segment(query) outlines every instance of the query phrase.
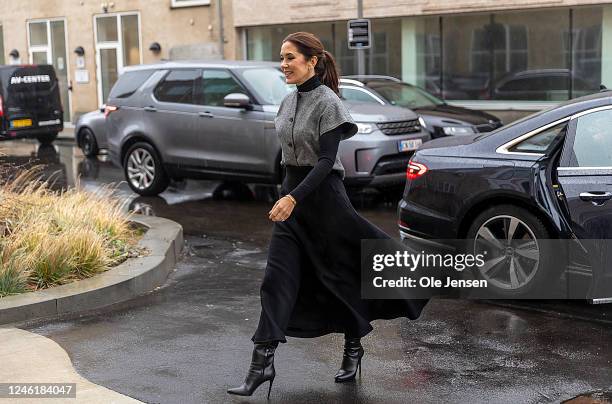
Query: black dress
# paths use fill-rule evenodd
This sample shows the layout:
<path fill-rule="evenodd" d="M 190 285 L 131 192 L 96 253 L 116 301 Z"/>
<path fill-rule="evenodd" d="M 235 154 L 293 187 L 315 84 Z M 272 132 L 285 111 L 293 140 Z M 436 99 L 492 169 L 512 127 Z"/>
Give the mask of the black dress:
<path fill-rule="evenodd" d="M 390 239 L 391 237 L 356 212 L 347 195 L 340 172 L 330 169 L 320 177 L 320 159 L 315 173 L 308 176 L 313 166 L 286 166 L 286 173 L 281 189 L 282 196 L 296 190 L 301 195 L 304 189 L 308 189 L 308 194 L 300 199 L 288 219 L 282 222 L 275 222 L 269 247 L 267 264 L 260 292 L 262 308 L 258 327 L 251 340 L 257 343 L 275 341 L 286 342 L 286 336 L 299 337 L 315 337 L 335 332 L 343 333 L 350 337 L 363 337 L 372 330 L 371 321 L 377 319 L 390 319 L 400 317 L 417 319 L 428 300 L 385 300 L 361 299 L 361 239 Z M 306 84 L 307 89 L 314 84 L 310 80 Z M 319 85 L 315 79 L 314 86 Z"/>

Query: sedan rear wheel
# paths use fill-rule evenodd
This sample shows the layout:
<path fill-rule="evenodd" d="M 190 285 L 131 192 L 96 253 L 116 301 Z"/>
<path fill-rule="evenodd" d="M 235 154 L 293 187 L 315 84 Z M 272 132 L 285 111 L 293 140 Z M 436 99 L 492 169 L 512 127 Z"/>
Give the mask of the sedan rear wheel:
<path fill-rule="evenodd" d="M 526 286 L 533 278 L 537 271 L 540 258 L 540 248 L 536 237 L 530 227 L 523 221 L 515 217 L 507 215 L 499 215 L 491 218 L 480 226 L 474 239 L 475 249 L 485 251 L 495 251 L 495 257 L 488 256 L 481 270 L 482 277 L 498 288 L 510 290 Z"/>
<path fill-rule="evenodd" d="M 474 219 L 467 235 L 469 252 L 484 255 L 484 264 L 478 268 L 477 274 L 479 278 L 487 281 L 489 290 L 498 296 L 510 298 L 526 296 L 533 298 L 545 297 L 540 292 L 547 292 L 551 289 L 542 289 L 553 285 L 559 278 L 559 266 L 554 265 L 556 258 L 551 239 L 550 233 L 540 219 L 527 210 L 513 205 L 501 205 L 488 209 Z"/>

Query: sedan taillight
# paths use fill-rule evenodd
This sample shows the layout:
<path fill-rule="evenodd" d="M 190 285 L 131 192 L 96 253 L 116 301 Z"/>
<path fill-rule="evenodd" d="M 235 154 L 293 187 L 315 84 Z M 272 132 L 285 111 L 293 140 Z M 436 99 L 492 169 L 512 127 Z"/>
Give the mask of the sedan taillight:
<path fill-rule="evenodd" d="M 409 180 L 413 180 L 420 177 L 425 174 L 428 170 L 428 168 L 423 164 L 410 161 L 408 165 L 406 175 Z"/>

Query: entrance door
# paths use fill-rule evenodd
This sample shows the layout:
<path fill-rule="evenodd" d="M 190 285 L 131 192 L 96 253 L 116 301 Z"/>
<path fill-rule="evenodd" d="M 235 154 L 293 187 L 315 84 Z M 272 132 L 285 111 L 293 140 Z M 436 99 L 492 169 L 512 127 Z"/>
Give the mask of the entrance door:
<path fill-rule="evenodd" d="M 34 20 L 28 22 L 29 62 L 33 64 L 49 64 L 54 66 L 59 83 L 60 95 L 64 112 L 63 118 L 64 122 L 71 122 L 71 95 L 69 89 L 69 81 L 66 36 L 66 23 L 64 19 L 54 19 L 52 20 Z"/>
<path fill-rule="evenodd" d="M 142 63 L 139 13 L 122 13 L 120 14 L 107 14 L 95 16 L 94 20 L 96 47 L 96 58 L 98 94 L 99 107 L 106 102 L 111 89 L 125 66 L 134 65 Z"/>

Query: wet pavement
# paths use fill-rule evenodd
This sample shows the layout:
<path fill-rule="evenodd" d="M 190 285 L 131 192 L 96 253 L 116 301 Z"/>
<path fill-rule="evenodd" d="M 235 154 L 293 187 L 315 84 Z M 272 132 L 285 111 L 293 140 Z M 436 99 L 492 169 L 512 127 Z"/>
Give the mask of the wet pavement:
<path fill-rule="evenodd" d="M 243 400 L 226 395 L 225 388 L 241 383 L 248 366 L 252 345 L 250 341 L 259 313 L 259 285 L 266 262 L 266 248 L 272 226 L 266 215 L 275 196 L 275 188 L 227 183 L 187 182 L 175 186 L 158 198 L 139 198 L 124 184 L 119 184 L 117 193 L 128 207 L 172 219 L 184 225 L 186 240 L 184 256 L 164 287 L 136 299 L 82 316 L 26 325 L 20 327 L 53 339 L 67 351 L 77 371 L 92 382 L 149 403 L 176 403 L 265 402 L 264 386 L 252 398 Z M 402 403 L 408 402 L 507 403 L 539 403 L 558 402 L 591 392 L 587 398 L 576 398 L 572 403 L 593 403 L 607 395 L 596 391 L 612 390 L 612 352 L 606 343 L 612 338 L 611 307 L 559 302 L 477 302 L 433 299 L 417 322 L 400 319 L 374 322 L 374 331 L 363 340 L 365 351 L 362 378 L 353 383 L 335 384 L 332 378 L 341 360 L 342 335 L 331 335 L 314 339 L 291 338 L 276 351 L 277 376 L 272 391 L 271 402 Z M 121 171 L 102 160 L 86 160 L 68 143 L 57 142 L 54 156 L 48 149 L 44 155 L 51 167 L 44 172 L 58 175 L 57 184 L 95 189 L 103 184 L 122 181 Z M 392 235 L 396 235 L 394 202 L 374 197 L 357 198 L 360 213 Z M 35 143 L 9 141 L 0 145 L 15 160 L 40 153 Z"/>

